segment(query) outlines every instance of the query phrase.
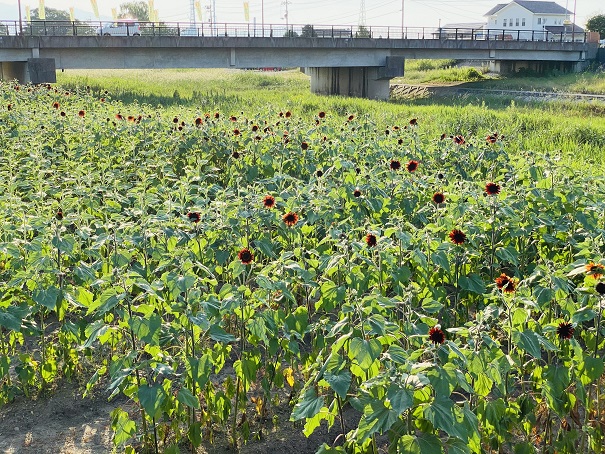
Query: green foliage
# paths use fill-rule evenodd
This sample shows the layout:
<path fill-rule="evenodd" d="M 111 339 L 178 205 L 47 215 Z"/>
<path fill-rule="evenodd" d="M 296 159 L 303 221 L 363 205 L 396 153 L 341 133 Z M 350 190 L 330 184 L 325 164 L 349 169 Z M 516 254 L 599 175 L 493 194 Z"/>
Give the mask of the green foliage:
<path fill-rule="evenodd" d="M 172 452 L 183 443 L 196 447 L 219 432 L 229 434 L 233 445 L 248 442 L 291 396 L 292 417 L 309 437 L 323 424 L 342 431 L 342 446 L 318 446 L 319 452 L 370 452 L 387 438 L 391 452 L 430 453 L 530 452 L 543 444 L 565 452 L 599 452 L 603 386 L 605 335 L 602 328 L 605 221 L 602 118 L 572 119 L 513 105 L 497 111 L 484 106 L 423 106 L 317 97 L 296 92 L 306 88 L 294 75 L 274 80 L 261 92 L 264 76 L 249 72 L 232 74 L 224 92 L 212 96 L 179 87 L 180 99 L 166 106 L 124 102 L 100 86 L 69 90 L 1 83 L 0 130 L 6 139 L 0 162 L 0 204 L 5 214 L 0 242 L 0 399 L 6 403 L 19 394 L 36 398 L 60 379 L 78 379 L 90 391 L 105 383 L 112 396 L 124 395 L 138 410 L 117 409 L 111 414 L 115 445 L 129 453 L 135 448 Z M 244 106 L 235 102 L 234 85 L 258 94 Z M 356 413 L 355 423 L 344 424 L 345 412 Z M 454 229 L 464 232 L 464 240 L 454 245 Z M 296 95 L 286 102 L 278 85 Z M 433 201 L 436 192 L 444 194 L 443 204 Z M 94 364 L 94 371 L 82 370 L 83 363 Z M 489 194 L 487 182 L 499 187 Z"/>
<path fill-rule="evenodd" d="M 136 1 L 130 1 L 122 3 L 119 6 L 120 9 L 118 15 L 119 18 L 127 18 L 136 19 L 143 22 L 146 22 L 150 20 L 149 9 L 149 3 L 142 0 Z"/>
<path fill-rule="evenodd" d="M 594 31 L 599 33 L 602 40 L 605 36 L 605 14 L 598 14 L 593 16 L 592 16 L 587 20 L 586 25 L 586 29 L 589 31 Z"/>

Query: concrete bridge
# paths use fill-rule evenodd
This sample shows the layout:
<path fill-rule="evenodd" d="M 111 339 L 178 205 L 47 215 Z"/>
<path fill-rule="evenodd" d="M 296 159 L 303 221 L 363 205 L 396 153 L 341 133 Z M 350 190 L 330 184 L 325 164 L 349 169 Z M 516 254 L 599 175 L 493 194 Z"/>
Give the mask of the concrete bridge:
<path fill-rule="evenodd" d="M 304 27 L 301 33 L 295 32 L 259 33 L 254 28 L 252 35 L 248 26 L 247 32 L 213 29 L 206 33 L 202 30 L 185 27 L 169 34 L 158 32 L 136 36 L 113 36 L 81 35 L 76 33 L 51 33 L 31 35 L 23 34 L 0 36 L 0 78 L 40 83 L 56 81 L 55 69 L 207 68 L 301 67 L 311 78 L 311 91 L 318 93 L 384 99 L 389 97 L 389 79 L 404 75 L 404 59 L 438 59 L 481 60 L 489 62 L 492 70 L 501 71 L 529 68 L 538 70 L 545 65 L 570 70 L 578 70 L 589 60 L 596 58 L 599 43 L 588 43 L 584 34 L 578 34 L 570 41 L 556 35 L 533 40 L 515 39 L 512 31 L 466 35 L 457 31 L 422 29 L 422 35 L 399 29 L 399 36 L 389 29 L 364 29 L 363 35 L 350 28 L 332 28 L 333 36 L 318 35 L 304 36 Z"/>

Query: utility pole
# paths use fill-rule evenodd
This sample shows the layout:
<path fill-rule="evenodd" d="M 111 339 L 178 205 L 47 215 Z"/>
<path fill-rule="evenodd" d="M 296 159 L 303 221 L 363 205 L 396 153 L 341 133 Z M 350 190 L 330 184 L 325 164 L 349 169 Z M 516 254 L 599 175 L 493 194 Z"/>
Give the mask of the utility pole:
<path fill-rule="evenodd" d="M 190 0 L 190 22 L 192 26 L 195 26 L 196 22 L 195 11 L 195 0 Z"/>
<path fill-rule="evenodd" d="M 405 38 L 405 29 L 404 20 L 405 16 L 404 12 L 405 8 L 405 0 L 402 0 L 401 9 L 401 19 L 402 35 L 402 39 Z"/>
<path fill-rule="evenodd" d="M 18 0 L 19 18 L 19 27 L 20 35 L 23 35 L 23 31 L 22 16 L 21 4 L 21 0 Z"/>
<path fill-rule="evenodd" d="M 289 0 L 284 0 L 282 4 L 285 6 L 285 12 L 284 17 L 286 21 L 286 28 L 288 29 L 289 24 L 288 11 Z"/>

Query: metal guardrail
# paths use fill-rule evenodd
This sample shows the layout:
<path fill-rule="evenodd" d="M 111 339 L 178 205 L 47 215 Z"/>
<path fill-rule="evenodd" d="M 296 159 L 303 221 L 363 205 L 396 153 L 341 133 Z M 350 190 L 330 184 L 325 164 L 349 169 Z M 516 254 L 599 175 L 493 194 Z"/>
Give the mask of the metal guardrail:
<path fill-rule="evenodd" d="M 361 38 L 382 39 L 408 39 L 498 41 L 530 41 L 575 42 L 582 43 L 587 41 L 587 32 L 569 32 L 555 33 L 547 31 L 500 29 L 444 28 L 424 27 L 366 26 L 337 25 L 300 25 L 233 23 L 138 22 L 136 29 L 143 36 L 219 37 L 261 37 L 312 38 L 353 39 Z M 103 27 L 113 22 L 109 21 L 76 22 L 64 21 L 37 21 L 28 22 L 10 21 L 0 21 L 0 35 L 47 36 L 98 36 Z M 127 25 L 127 31 L 115 36 L 133 36 Z"/>

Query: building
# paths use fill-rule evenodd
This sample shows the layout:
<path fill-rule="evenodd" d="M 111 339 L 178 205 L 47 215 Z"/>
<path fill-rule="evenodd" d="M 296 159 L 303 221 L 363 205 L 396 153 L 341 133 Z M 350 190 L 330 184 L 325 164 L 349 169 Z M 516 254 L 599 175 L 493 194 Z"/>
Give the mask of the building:
<path fill-rule="evenodd" d="M 584 41 L 584 30 L 571 22 L 572 12 L 554 2 L 544 1 L 529 1 L 515 0 L 507 4 L 498 4 L 484 15 L 487 19 L 485 26 L 486 33 L 491 37 L 502 37 L 502 39 L 521 39 L 555 41 Z"/>

